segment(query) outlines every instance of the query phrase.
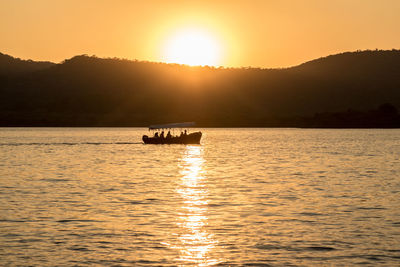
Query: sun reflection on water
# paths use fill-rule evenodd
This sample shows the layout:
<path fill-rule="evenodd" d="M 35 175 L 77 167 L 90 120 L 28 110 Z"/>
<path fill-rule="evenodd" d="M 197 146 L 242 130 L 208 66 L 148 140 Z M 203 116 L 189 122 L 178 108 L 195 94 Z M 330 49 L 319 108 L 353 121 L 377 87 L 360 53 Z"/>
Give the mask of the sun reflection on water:
<path fill-rule="evenodd" d="M 205 162 L 202 155 L 203 151 L 201 146 L 187 146 L 186 150 L 180 163 L 181 171 L 180 170 L 181 178 L 177 188 L 177 192 L 182 199 L 181 211 L 177 219 L 177 223 L 182 231 L 179 237 L 179 243 L 180 257 L 178 260 L 183 263 L 188 263 L 195 264 L 199 266 L 206 266 L 219 263 L 209 255 L 217 243 L 213 236 L 205 228 L 208 222 L 207 212 L 209 197 L 207 187 L 207 180 L 204 175 L 203 166 Z"/>

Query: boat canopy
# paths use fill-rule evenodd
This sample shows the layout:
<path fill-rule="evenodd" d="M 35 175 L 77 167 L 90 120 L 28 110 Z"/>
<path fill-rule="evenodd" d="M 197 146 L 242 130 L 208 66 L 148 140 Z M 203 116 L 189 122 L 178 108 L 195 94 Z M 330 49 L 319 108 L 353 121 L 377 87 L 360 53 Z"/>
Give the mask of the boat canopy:
<path fill-rule="evenodd" d="M 161 129 L 178 128 L 185 128 L 190 127 L 195 125 L 195 122 L 184 122 L 182 123 L 173 123 L 165 124 L 155 125 L 151 125 L 149 126 L 149 130 Z"/>

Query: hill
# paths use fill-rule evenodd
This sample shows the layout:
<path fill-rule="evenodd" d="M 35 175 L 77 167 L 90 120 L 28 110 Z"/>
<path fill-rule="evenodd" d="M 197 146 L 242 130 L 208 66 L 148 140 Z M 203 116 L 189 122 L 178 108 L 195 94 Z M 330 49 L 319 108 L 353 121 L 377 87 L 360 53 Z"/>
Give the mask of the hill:
<path fill-rule="evenodd" d="M 364 114 L 363 120 L 368 122 L 373 110 L 385 103 L 390 103 L 396 111 L 400 106 L 400 50 L 372 51 L 349 52 L 318 59 L 287 69 L 230 68 L 192 67 L 182 65 L 99 58 L 83 55 L 74 57 L 59 64 L 41 63 L 30 70 L 22 67 L 25 61 L 11 60 L 12 69 L 24 69 L 24 71 L 3 72 L 0 76 L 0 126 L 142 126 L 150 124 L 178 121 L 196 121 L 201 126 L 270 126 L 289 127 L 399 127 L 398 114 L 385 124 L 367 123 L 359 124 L 351 120 L 344 123 L 328 124 L 332 114 L 343 114 L 350 109 Z M 321 121 L 321 114 L 331 114 L 325 116 Z M 376 116 L 369 121 L 380 120 Z M 21 67 L 16 67 L 20 63 Z"/>
<path fill-rule="evenodd" d="M 8 55 L 0 53 L 0 75 L 8 75 L 25 73 L 29 72 L 33 72 L 39 70 L 45 69 L 49 67 L 54 65 L 54 63 L 48 62 L 37 62 L 30 60 L 24 60 L 17 58 L 12 57 Z"/>

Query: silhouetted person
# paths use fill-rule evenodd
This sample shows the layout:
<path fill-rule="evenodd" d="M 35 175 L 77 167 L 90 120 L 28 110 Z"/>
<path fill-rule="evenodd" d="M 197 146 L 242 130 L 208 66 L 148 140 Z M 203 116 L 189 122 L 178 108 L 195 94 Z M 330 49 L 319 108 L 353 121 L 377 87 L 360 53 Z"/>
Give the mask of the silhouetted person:
<path fill-rule="evenodd" d="M 154 137 L 158 138 L 159 136 L 157 131 L 154 135 Z"/>
<path fill-rule="evenodd" d="M 187 136 L 187 130 L 184 130 L 184 136 Z"/>
<path fill-rule="evenodd" d="M 169 138 L 167 139 L 171 138 L 171 134 L 169 130 L 166 137 L 167 138 Z"/>
<path fill-rule="evenodd" d="M 164 137 L 164 131 L 162 131 L 160 137 L 161 138 L 163 139 Z"/>

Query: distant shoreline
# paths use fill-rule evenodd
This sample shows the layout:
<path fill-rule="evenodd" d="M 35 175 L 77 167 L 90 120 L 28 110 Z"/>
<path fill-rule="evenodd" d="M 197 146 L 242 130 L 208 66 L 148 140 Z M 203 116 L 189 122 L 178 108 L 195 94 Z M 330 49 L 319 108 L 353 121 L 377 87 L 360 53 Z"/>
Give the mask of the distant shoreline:
<path fill-rule="evenodd" d="M 195 121 L 199 127 L 235 127 L 280 128 L 284 127 L 299 128 L 384 128 L 400 128 L 400 50 L 377 50 L 371 51 L 347 52 L 310 61 L 295 67 L 285 69 L 227 68 L 195 67 L 173 64 L 166 64 L 91 57 L 84 55 L 74 57 L 59 64 L 44 62 L 24 61 L 0 53 L 0 126 L 7 127 L 145 127 L 152 124 L 186 121 Z"/>
<path fill-rule="evenodd" d="M 285 126 L 199 126 L 195 127 L 188 128 L 190 129 L 226 129 L 230 128 L 235 129 L 400 129 L 400 126 L 388 127 L 307 127 Z M 147 126 L 0 126 L 0 128 L 148 128 L 148 124 Z"/>

